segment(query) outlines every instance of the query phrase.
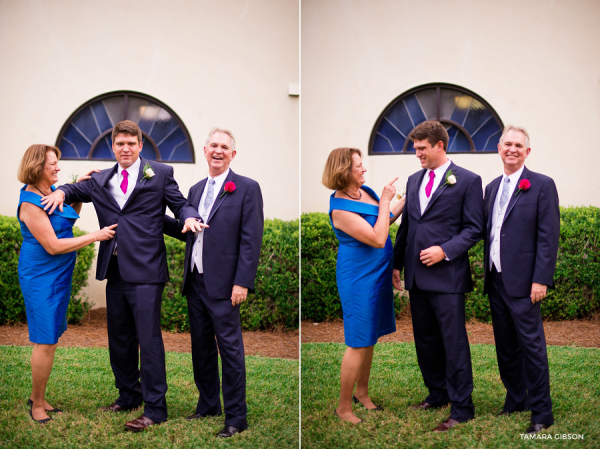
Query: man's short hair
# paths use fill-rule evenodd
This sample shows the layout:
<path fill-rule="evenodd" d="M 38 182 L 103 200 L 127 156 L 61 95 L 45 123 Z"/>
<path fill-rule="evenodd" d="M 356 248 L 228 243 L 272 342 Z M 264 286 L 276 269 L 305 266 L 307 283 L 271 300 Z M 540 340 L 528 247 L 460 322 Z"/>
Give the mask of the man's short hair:
<path fill-rule="evenodd" d="M 525 140 L 526 148 L 530 148 L 530 140 L 529 135 L 527 131 L 524 127 L 522 127 L 511 125 L 506 125 L 500 138 L 499 142 L 501 145 L 504 141 L 505 136 L 509 131 L 514 130 L 520 132 L 525 136 Z"/>
<path fill-rule="evenodd" d="M 408 136 L 413 142 L 416 140 L 422 140 L 427 139 L 429 143 L 433 148 L 439 141 L 443 141 L 443 148 L 445 152 L 447 150 L 449 139 L 448 133 L 442 124 L 435 120 L 430 120 L 421 123 L 414 128 Z"/>
<path fill-rule="evenodd" d="M 344 190 L 350 183 L 351 174 L 352 172 L 353 154 L 358 154 L 361 158 L 362 156 L 360 149 L 344 147 L 333 150 L 328 157 L 324 170 L 322 178 L 322 183 L 328 188 L 334 190 Z"/>
<path fill-rule="evenodd" d="M 205 143 L 205 146 L 208 147 L 210 140 L 214 134 L 218 132 L 223 133 L 229 136 L 230 138 L 231 145 L 231 150 L 235 152 L 235 139 L 231 131 L 224 129 L 216 127 L 213 127 L 210 131 Z"/>
<path fill-rule="evenodd" d="M 112 143 L 114 144 L 116 136 L 121 133 L 132 136 L 136 136 L 138 140 L 138 144 L 142 142 L 142 133 L 138 125 L 134 122 L 130 120 L 123 120 L 115 125 L 112 132 Z"/>
<path fill-rule="evenodd" d="M 57 147 L 41 144 L 34 144 L 27 149 L 22 159 L 19 167 L 17 176 L 19 181 L 24 184 L 32 185 L 37 183 L 39 181 L 46 162 L 48 152 L 51 151 L 55 153 L 59 160 L 61 156 L 61 152 Z"/>

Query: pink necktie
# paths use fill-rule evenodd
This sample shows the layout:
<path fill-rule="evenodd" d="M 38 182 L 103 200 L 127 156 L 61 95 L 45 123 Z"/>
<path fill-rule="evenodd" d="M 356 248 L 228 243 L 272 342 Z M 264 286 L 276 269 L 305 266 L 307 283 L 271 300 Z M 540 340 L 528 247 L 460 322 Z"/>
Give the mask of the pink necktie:
<path fill-rule="evenodd" d="M 429 174 L 429 178 L 430 178 L 425 188 L 425 192 L 428 199 L 430 197 L 434 181 L 435 173 L 432 171 L 430 171 Z"/>
<path fill-rule="evenodd" d="M 120 185 L 120 187 L 123 193 L 126 194 L 128 185 L 128 172 L 125 170 L 123 170 L 122 173 L 123 179 Z"/>

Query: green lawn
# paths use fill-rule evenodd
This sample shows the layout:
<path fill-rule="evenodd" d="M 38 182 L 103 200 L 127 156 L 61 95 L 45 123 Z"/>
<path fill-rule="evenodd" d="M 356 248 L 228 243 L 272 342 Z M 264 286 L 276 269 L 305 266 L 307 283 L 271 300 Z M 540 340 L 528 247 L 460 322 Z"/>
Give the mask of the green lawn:
<path fill-rule="evenodd" d="M 121 413 L 101 413 L 97 408 L 112 403 L 117 396 L 107 350 L 98 348 L 58 348 L 52 374 L 49 382 L 47 399 L 51 404 L 64 410 L 65 414 L 44 426 L 30 420 L 26 404 L 31 386 L 30 367 L 31 347 L 0 346 L 0 447 L 15 448 L 77 448 L 84 447 L 107 448 L 172 448 L 233 447 L 256 448 L 274 447 L 297 448 L 299 439 L 298 396 L 298 361 L 246 356 L 248 416 L 249 430 L 226 441 L 215 436 L 224 424 L 224 416 L 189 422 L 183 418 L 194 412 L 198 394 L 193 380 L 191 354 L 168 352 L 166 356 L 168 388 L 167 398 L 169 417 L 167 422 L 138 434 L 123 431 L 124 423 L 139 416 L 140 411 Z"/>
<path fill-rule="evenodd" d="M 431 429 L 449 416 L 449 409 L 426 411 L 414 411 L 408 407 L 423 400 L 427 394 L 417 363 L 414 343 L 385 343 L 376 345 L 370 385 L 371 398 L 375 404 L 384 406 L 384 412 L 368 412 L 360 406 L 353 407 L 356 415 L 366 420 L 365 424 L 354 425 L 342 422 L 333 415 L 339 395 L 339 371 L 345 344 L 302 344 L 302 448 L 373 448 L 377 447 L 436 448 L 466 448 L 571 447 L 600 448 L 600 349 L 548 346 L 551 383 L 551 393 L 554 407 L 555 425 L 542 432 L 553 440 L 525 440 L 521 437 L 530 422 L 530 413 L 526 412 L 500 418 L 494 416 L 502 409 L 505 393 L 498 371 L 494 345 L 471 345 L 474 374 L 474 387 L 473 398 L 476 410 L 475 419 L 443 434 L 432 433 Z M 555 440 L 557 434 L 583 434 L 584 440 Z"/>

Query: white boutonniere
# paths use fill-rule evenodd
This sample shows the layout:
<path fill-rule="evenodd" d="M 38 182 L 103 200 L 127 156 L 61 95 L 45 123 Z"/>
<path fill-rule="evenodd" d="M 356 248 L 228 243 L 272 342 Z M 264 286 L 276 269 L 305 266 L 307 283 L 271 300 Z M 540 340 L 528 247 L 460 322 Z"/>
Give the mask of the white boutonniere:
<path fill-rule="evenodd" d="M 141 182 L 146 179 L 150 179 L 155 176 L 155 174 L 151 167 L 152 166 L 148 163 L 144 166 L 143 173 L 144 175 L 140 181 Z"/>
<path fill-rule="evenodd" d="M 455 172 L 449 169 L 446 174 L 445 177 L 445 182 L 442 186 L 448 185 L 450 186 L 456 184 L 458 179 L 455 175 Z"/>

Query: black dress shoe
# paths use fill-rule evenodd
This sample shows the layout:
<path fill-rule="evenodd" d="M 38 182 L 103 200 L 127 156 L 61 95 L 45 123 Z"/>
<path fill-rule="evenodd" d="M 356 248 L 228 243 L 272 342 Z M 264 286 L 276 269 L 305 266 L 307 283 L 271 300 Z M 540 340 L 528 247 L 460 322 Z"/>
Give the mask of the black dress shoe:
<path fill-rule="evenodd" d="M 47 409 L 45 410 L 47 413 L 56 412 L 54 413 L 63 412 L 62 410 L 57 408 L 52 408 L 54 409 Z M 33 405 L 33 401 L 30 399 L 28 399 L 27 403 L 27 407 L 28 406 L 32 407 Z"/>
<path fill-rule="evenodd" d="M 337 409 L 334 409 L 334 414 L 333 412 L 334 416 L 335 416 L 339 417 L 339 415 L 337 413 Z M 358 423 L 355 424 L 358 424 L 365 423 L 365 421 L 361 419 Z M 341 420 L 341 417 L 340 420 L 342 421 L 344 420 Z"/>
<path fill-rule="evenodd" d="M 533 423 L 532 421 L 531 426 L 527 428 L 526 433 L 529 434 L 534 434 L 540 432 L 541 430 L 549 428 L 552 424 L 538 423 Z"/>
<path fill-rule="evenodd" d="M 136 410 L 140 407 L 139 405 L 134 407 L 123 407 L 119 406 L 116 402 L 113 404 L 99 408 L 100 411 L 107 412 L 116 412 L 127 411 Z"/>
<path fill-rule="evenodd" d="M 366 409 L 369 411 L 381 411 L 385 410 L 381 407 L 379 406 L 375 406 L 377 407 L 370 409 Z M 365 408 L 367 408 L 356 398 L 357 397 L 353 395 L 353 402 L 359 404 Z"/>
<path fill-rule="evenodd" d="M 228 438 L 233 436 L 244 431 L 244 429 L 232 426 L 226 426 L 219 432 L 218 432 L 217 436 L 223 438 Z"/>
<path fill-rule="evenodd" d="M 50 417 L 44 419 L 38 420 L 33 417 L 32 413 L 32 409 L 31 408 L 29 413 L 31 418 L 31 419 L 38 423 L 43 424 L 45 424 L 51 421 L 53 419 Z"/>

